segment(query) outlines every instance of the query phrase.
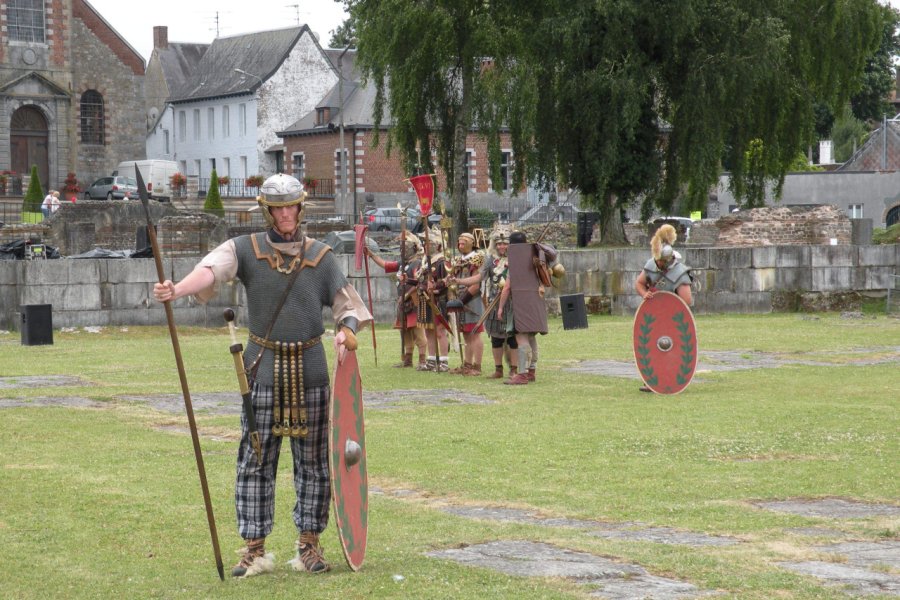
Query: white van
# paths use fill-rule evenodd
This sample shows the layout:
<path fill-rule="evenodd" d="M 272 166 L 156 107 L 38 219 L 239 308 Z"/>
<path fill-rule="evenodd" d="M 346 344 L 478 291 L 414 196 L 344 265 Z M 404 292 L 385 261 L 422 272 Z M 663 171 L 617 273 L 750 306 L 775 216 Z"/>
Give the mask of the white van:
<path fill-rule="evenodd" d="M 135 166 L 139 169 L 148 191 L 150 198 L 160 201 L 169 201 L 172 197 L 170 180 L 172 175 L 179 171 L 176 161 L 158 160 L 140 160 L 138 161 L 124 161 L 119 163 L 112 175 L 122 175 L 135 178 Z"/>

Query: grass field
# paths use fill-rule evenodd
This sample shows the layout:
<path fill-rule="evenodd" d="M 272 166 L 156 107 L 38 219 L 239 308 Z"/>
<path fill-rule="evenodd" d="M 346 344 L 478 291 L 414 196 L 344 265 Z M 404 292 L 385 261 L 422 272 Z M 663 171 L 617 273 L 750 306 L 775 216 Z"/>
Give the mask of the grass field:
<path fill-rule="evenodd" d="M 295 533 L 289 516 L 293 498 L 289 460 L 281 460 L 275 529 L 267 544 L 280 565 L 272 577 L 218 581 L 189 436 L 166 426 L 186 427 L 186 419 L 122 397 L 181 393 L 166 328 L 107 328 L 97 333 L 56 331 L 52 346 L 22 346 L 17 333 L 0 334 L 0 378 L 61 375 L 80 377 L 77 385 L 19 387 L 0 383 L 0 598 L 532 598 L 582 598 L 593 590 L 570 579 L 514 576 L 425 556 L 428 552 L 498 540 L 533 540 L 641 566 L 654 575 L 684 581 L 727 598 L 848 598 L 840 589 L 781 568 L 777 562 L 824 558 L 815 547 L 831 539 L 795 535 L 792 528 L 817 527 L 841 531 L 843 540 L 900 541 L 900 516 L 839 519 L 800 516 L 759 509 L 753 501 L 798 498 L 836 498 L 900 506 L 900 400 L 900 318 L 776 314 L 697 317 L 701 364 L 707 351 L 736 351 L 747 359 L 765 352 L 777 367 L 701 371 L 683 393 L 671 397 L 638 393 L 639 380 L 569 371 L 583 360 L 632 361 L 631 318 L 590 316 L 588 330 L 562 331 L 560 320 L 551 321 L 551 334 L 542 338 L 536 384 L 508 387 L 496 381 L 388 368 L 400 354 L 397 333 L 379 327 L 377 369 L 369 331 L 362 332 L 359 356 L 365 390 L 449 388 L 486 396 L 488 404 L 455 403 L 452 391 L 440 405 L 405 404 L 388 410 L 368 410 L 366 420 L 369 484 L 382 492 L 370 496 L 368 554 L 362 570 L 355 574 L 344 565 L 333 523 L 322 538 L 335 570 L 317 578 L 290 571 L 284 563 L 291 557 Z M 469 519 L 440 510 L 444 505 L 518 508 L 553 517 L 665 527 L 739 539 L 740 543 L 725 547 L 699 547 L 590 536 L 575 528 Z M 241 543 L 234 526 L 233 479 L 238 417 L 198 412 L 207 475 L 227 571 Z M 191 394 L 237 391 L 226 329 L 182 328 L 180 338 Z M 93 400 L 102 407 L 44 406 L 46 397 Z M 889 564 L 878 567 L 885 575 L 900 576 L 900 568 Z M 488 349 L 484 362 L 485 375 L 492 369 Z"/>

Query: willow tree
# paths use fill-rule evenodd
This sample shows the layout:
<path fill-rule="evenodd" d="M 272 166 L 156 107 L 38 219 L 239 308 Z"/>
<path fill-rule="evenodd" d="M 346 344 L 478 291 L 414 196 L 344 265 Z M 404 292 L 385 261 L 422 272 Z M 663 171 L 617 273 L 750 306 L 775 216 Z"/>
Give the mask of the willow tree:
<path fill-rule="evenodd" d="M 874 0 L 402 0 L 346 0 L 359 37 L 359 66 L 376 87 L 376 121 L 389 109 L 392 140 L 411 168 L 418 162 L 429 166 L 432 146 L 446 172 L 459 227 L 466 227 L 465 136 L 474 122 L 489 141 L 491 174 L 499 163 L 498 132 L 507 128 L 512 134 L 517 183 L 524 176 L 540 186 L 568 186 L 581 192 L 583 203 L 601 210 L 602 241 L 613 244 L 625 242 L 619 208 L 641 197 L 645 212 L 670 212 L 677 199 L 684 210 L 703 209 L 725 163 L 731 170 L 731 190 L 748 205 L 760 204 L 770 184 L 780 193 L 784 175 L 799 153 L 815 140 L 816 107 L 840 108 L 859 87 L 866 60 L 876 52 L 888 16 Z"/>
<path fill-rule="evenodd" d="M 382 125 L 389 126 L 387 152 L 398 151 L 408 173 L 431 172 L 434 167 L 433 154 L 446 174 L 457 233 L 468 229 L 466 165 L 466 137 L 476 124 L 476 115 L 487 103 L 487 80 L 481 76 L 487 65 L 508 55 L 513 45 L 508 42 L 508 37 L 522 34 L 512 26 L 516 13 L 511 7 L 481 0 L 347 0 L 345 4 L 350 13 L 358 41 L 357 65 L 368 85 L 373 85 L 375 91 L 374 112 L 376 135 Z M 491 153 L 498 164 L 498 143 L 494 140 Z"/>
<path fill-rule="evenodd" d="M 640 195 L 647 206 L 669 213 L 677 198 L 685 210 L 704 208 L 710 188 L 717 182 L 724 160 L 732 167 L 730 185 L 736 196 L 751 204 L 762 203 L 767 181 L 779 192 L 789 166 L 815 137 L 815 101 L 839 108 L 858 87 L 866 61 L 878 48 L 886 16 L 875 0 L 800 0 L 786 3 L 779 0 L 677 0 L 548 0 L 540 22 L 525 24 L 536 32 L 519 60 L 533 68 L 519 68 L 516 75 L 535 79 L 508 84 L 509 92 L 528 94 L 539 81 L 542 86 L 540 104 L 520 133 L 536 147 L 530 172 L 553 173 L 582 192 L 585 202 L 601 210 L 603 242 L 615 244 L 625 241 L 618 207 Z"/>

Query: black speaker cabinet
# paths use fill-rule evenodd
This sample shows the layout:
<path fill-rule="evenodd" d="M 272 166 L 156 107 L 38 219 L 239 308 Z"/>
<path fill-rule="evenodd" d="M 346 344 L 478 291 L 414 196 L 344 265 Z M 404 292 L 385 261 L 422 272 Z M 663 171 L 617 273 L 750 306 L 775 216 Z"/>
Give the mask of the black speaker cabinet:
<path fill-rule="evenodd" d="M 21 306 L 21 345 L 40 345 L 53 344 L 52 309 L 52 304 L 42 304 L 40 305 L 25 305 Z"/>
<path fill-rule="evenodd" d="M 584 299 L 584 294 L 572 294 L 570 295 L 563 295 L 559 297 L 563 326 L 564 330 L 574 329 L 587 328 L 588 324 L 585 304 Z"/>

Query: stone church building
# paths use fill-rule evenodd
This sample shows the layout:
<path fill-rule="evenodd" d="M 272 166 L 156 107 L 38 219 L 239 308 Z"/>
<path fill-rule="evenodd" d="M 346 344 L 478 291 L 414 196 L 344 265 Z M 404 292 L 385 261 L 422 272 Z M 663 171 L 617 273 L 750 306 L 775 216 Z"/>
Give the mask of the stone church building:
<path fill-rule="evenodd" d="M 32 165 L 36 165 L 43 189 L 61 188 L 68 172 L 74 172 L 81 186 L 85 187 L 100 176 L 109 174 L 121 160 L 145 158 L 145 121 L 143 92 L 144 60 L 86 0 L 15 0 L 0 3 L 0 172 L 11 171 L 19 175 L 29 175 Z"/>

